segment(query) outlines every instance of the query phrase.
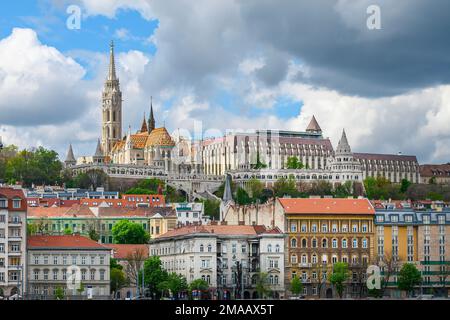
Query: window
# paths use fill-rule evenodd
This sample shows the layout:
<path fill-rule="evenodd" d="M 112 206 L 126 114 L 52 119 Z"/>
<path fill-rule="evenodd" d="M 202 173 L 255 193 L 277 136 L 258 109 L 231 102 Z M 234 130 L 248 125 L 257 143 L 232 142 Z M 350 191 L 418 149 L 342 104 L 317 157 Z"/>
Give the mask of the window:
<path fill-rule="evenodd" d="M 333 224 L 332 227 L 332 232 L 335 233 L 336 233 L 338 228 L 337 229 L 337 224 Z"/>
<path fill-rule="evenodd" d="M 362 241 L 362 248 L 367 248 L 368 247 L 367 243 L 367 239 L 364 238 Z"/>
<path fill-rule="evenodd" d="M 95 270 L 91 270 L 90 273 L 90 280 L 95 280 Z"/>
<path fill-rule="evenodd" d="M 297 242 L 296 238 L 292 238 L 291 241 L 291 247 L 293 248 L 297 247 Z M 268 247 L 271 248 L 271 246 L 269 243 Z M 272 252 L 270 251 L 268 250 L 268 252 Z"/>
<path fill-rule="evenodd" d="M 307 240 L 306 239 L 302 239 L 302 248 L 306 248 L 307 246 Z"/>
<path fill-rule="evenodd" d="M 326 223 L 323 223 L 322 226 L 322 232 L 325 232 L 323 233 L 327 232 L 328 227 Z"/>
<path fill-rule="evenodd" d="M 247 245 L 246 244 L 242 244 L 241 248 L 241 252 L 244 253 L 248 252 L 247 251 Z"/>
<path fill-rule="evenodd" d="M 232 252 L 234 255 L 237 251 L 237 246 L 234 242 L 234 244 L 232 244 Z"/>
<path fill-rule="evenodd" d="M 268 244 L 267 249 L 267 250 L 270 254 L 272 251 L 272 245 L 270 244 Z M 291 240 L 294 240 L 295 240 L 295 247 L 296 245 L 296 241 L 295 238 Z M 292 245 L 292 241 L 291 242 L 291 247 Z"/>
<path fill-rule="evenodd" d="M 13 207 L 14 209 L 18 209 L 21 208 L 21 199 L 13 199 Z"/>
<path fill-rule="evenodd" d="M 293 264 L 297 263 L 297 255 L 296 254 L 292 254 L 291 257 L 291 263 Z"/>
<path fill-rule="evenodd" d="M 423 215 L 423 224 L 430 224 L 430 215 Z"/>
<path fill-rule="evenodd" d="M 445 224 L 445 215 L 439 215 L 438 218 L 438 224 Z"/>
<path fill-rule="evenodd" d="M 65 254 L 63 257 L 63 265 L 67 265 L 67 257 Z"/>
<path fill-rule="evenodd" d="M 337 248 L 337 239 L 332 239 L 332 248 Z"/>
<path fill-rule="evenodd" d="M 347 248 L 348 247 L 347 244 L 347 239 L 342 239 L 342 248 Z"/>
<path fill-rule="evenodd" d="M 93 265 L 95 264 L 95 256 L 91 256 L 90 258 L 91 262 L 90 261 L 91 265 Z"/>
<path fill-rule="evenodd" d="M 337 256 L 333 255 L 332 258 L 332 262 L 333 264 L 337 263 Z"/>
<path fill-rule="evenodd" d="M 307 258 L 306 254 L 303 254 L 301 258 L 301 262 L 302 264 L 306 264 L 307 262 Z"/>
<path fill-rule="evenodd" d="M 390 216 L 391 222 L 397 223 L 395 222 L 398 222 L 398 215 L 392 215 Z"/>
<path fill-rule="evenodd" d="M 348 263 L 348 257 L 346 256 L 342 256 L 342 262 L 347 263 Z"/>
<path fill-rule="evenodd" d="M 405 215 L 405 222 L 409 222 L 409 223 L 413 221 L 413 216 L 411 215 Z"/>
<path fill-rule="evenodd" d="M 279 253 L 280 251 L 280 245 L 278 244 L 276 244 L 275 248 L 275 252 Z"/>
<path fill-rule="evenodd" d="M 315 239 L 312 239 L 312 248 L 317 248 L 317 239 L 313 238 Z"/>
<path fill-rule="evenodd" d="M 307 232 L 307 225 L 306 224 L 302 224 L 301 227 L 301 232 Z"/>
<path fill-rule="evenodd" d="M 82 256 L 81 259 L 81 264 L 84 265 L 86 264 L 86 256 Z"/>
<path fill-rule="evenodd" d="M 379 222 L 384 222 L 384 216 L 380 215 L 377 215 L 376 217 L 376 221 Z"/>
<path fill-rule="evenodd" d="M 352 227 L 352 232 L 355 232 L 353 233 L 358 232 L 358 228 L 357 224 L 353 224 Z"/>
<path fill-rule="evenodd" d="M 72 255 L 72 264 L 76 265 L 77 263 L 77 256 L 76 255 Z"/>
<path fill-rule="evenodd" d="M 363 233 L 367 233 L 368 228 L 367 224 L 363 224 L 362 227 L 362 231 Z"/>
<path fill-rule="evenodd" d="M 204 245 L 202 244 L 200 244 L 200 252 L 204 252 Z"/>
<path fill-rule="evenodd" d="M 105 280 L 105 270 L 100 270 L 100 280 L 103 281 Z"/>
<path fill-rule="evenodd" d="M 58 280 L 58 270 L 56 269 L 54 270 L 53 271 L 53 280 Z"/>
<path fill-rule="evenodd" d="M 343 224 L 342 227 L 342 232 L 348 232 L 348 225 L 347 224 Z"/>
<path fill-rule="evenodd" d="M 353 239 L 352 244 L 353 249 L 354 248 L 358 248 L 358 241 L 355 237 L 355 239 Z"/>
<path fill-rule="evenodd" d="M 314 254 L 312 256 L 312 263 L 315 264 L 317 263 L 317 256 L 318 255 Z"/>
<path fill-rule="evenodd" d="M 328 258 L 326 254 L 325 254 L 323 255 L 322 256 L 322 262 L 323 264 L 327 264 Z"/>
<path fill-rule="evenodd" d="M 44 280 L 48 280 L 48 275 L 49 271 L 48 270 L 44 270 Z"/>
<path fill-rule="evenodd" d="M 100 265 L 104 265 L 105 261 L 105 257 L 102 255 L 100 257 Z"/>
<path fill-rule="evenodd" d="M 327 239 L 323 238 L 325 239 L 322 239 L 322 248 L 327 248 Z"/>
<path fill-rule="evenodd" d="M 313 223 L 311 228 L 311 232 L 315 232 L 313 233 L 317 232 L 317 225 L 314 223 Z"/>
<path fill-rule="evenodd" d="M 291 232 L 297 232 L 297 224 L 295 223 L 291 223 Z"/>
<path fill-rule="evenodd" d="M 201 261 L 201 267 L 204 268 L 209 268 L 210 266 L 210 260 L 204 259 L 202 260 Z"/>
<path fill-rule="evenodd" d="M 212 252 L 212 245 L 210 244 L 208 244 L 207 248 L 208 252 Z"/>
<path fill-rule="evenodd" d="M 33 275 L 34 273 L 34 280 L 39 280 L 39 270 L 34 270 Z"/>
<path fill-rule="evenodd" d="M 67 271 L 68 270 L 64 269 L 62 271 L 62 280 L 67 280 Z"/>
<path fill-rule="evenodd" d="M 3 198 L 1 198 L 0 201 L 0 208 L 6 208 L 8 207 L 8 203 L 7 199 Z M 3 220 L 2 222 L 4 222 Z"/>
<path fill-rule="evenodd" d="M 38 255 L 34 255 L 34 264 L 38 265 L 39 263 L 39 256 Z"/>
<path fill-rule="evenodd" d="M 48 256 L 44 256 L 44 264 L 47 265 L 48 265 Z"/>

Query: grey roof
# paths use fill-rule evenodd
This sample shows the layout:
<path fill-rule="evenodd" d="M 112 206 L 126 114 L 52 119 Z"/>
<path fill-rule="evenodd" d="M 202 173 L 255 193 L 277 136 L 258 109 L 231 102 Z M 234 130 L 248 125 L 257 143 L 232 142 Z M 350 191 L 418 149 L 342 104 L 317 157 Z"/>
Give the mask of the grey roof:
<path fill-rule="evenodd" d="M 103 154 L 101 146 L 100 139 L 98 139 L 98 141 L 96 149 L 94 156 L 95 157 L 103 157 Z"/>
<path fill-rule="evenodd" d="M 66 158 L 65 162 L 76 162 L 73 152 L 72 146 L 70 143 L 69 147 L 66 157 Z"/>
<path fill-rule="evenodd" d="M 233 201 L 233 199 L 231 189 L 231 175 L 229 174 L 227 174 L 225 182 L 224 192 L 223 196 L 223 200 L 224 202 Z"/>
<path fill-rule="evenodd" d="M 343 129 L 341 138 L 336 149 L 336 154 L 347 154 L 351 153 L 351 149 L 346 136 L 345 129 Z"/>
<path fill-rule="evenodd" d="M 376 209 L 375 220 L 375 224 L 403 224 L 420 225 L 424 224 L 424 217 L 429 216 L 430 224 L 439 224 L 439 216 L 445 216 L 445 224 L 450 224 L 450 210 L 438 211 L 428 210 L 424 211 L 409 209 L 395 209 L 391 210 L 387 209 Z M 412 216 L 412 221 L 406 221 L 406 216 Z M 378 216 L 384 216 L 383 221 L 379 221 Z M 395 216 L 398 219 L 395 222 Z"/>

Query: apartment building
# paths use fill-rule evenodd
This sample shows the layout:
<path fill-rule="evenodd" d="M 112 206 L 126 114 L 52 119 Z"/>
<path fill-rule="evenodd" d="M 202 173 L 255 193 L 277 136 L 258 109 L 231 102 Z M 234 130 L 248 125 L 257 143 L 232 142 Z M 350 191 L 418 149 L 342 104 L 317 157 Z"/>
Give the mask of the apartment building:
<path fill-rule="evenodd" d="M 66 298 L 81 298 L 106 299 L 110 297 L 110 267 L 111 249 L 86 237 L 75 235 L 63 235 L 59 236 L 30 236 L 28 239 L 28 271 L 29 299 L 51 299 L 55 298 L 57 288 L 61 288 Z M 79 277 L 82 286 L 68 285 L 74 277 Z"/>
<path fill-rule="evenodd" d="M 211 220 L 209 216 L 204 216 L 204 204 L 200 202 L 198 203 L 192 202 L 194 203 L 174 203 L 174 207 L 176 211 L 177 219 L 177 227 L 193 224 L 208 224 Z"/>
<path fill-rule="evenodd" d="M 184 275 L 189 283 L 196 279 L 203 279 L 209 283 L 211 292 L 214 296 L 220 299 L 241 298 L 247 299 L 259 297 L 256 288 L 256 284 L 261 272 L 267 274 L 267 282 L 274 298 L 280 298 L 284 296 L 284 236 L 278 228 L 269 229 L 262 226 L 198 225 L 191 225 L 175 229 L 151 241 L 150 248 L 150 255 L 156 255 L 160 257 L 165 270 L 178 273 Z"/>
<path fill-rule="evenodd" d="M 344 262 L 348 264 L 351 275 L 346 284 L 344 296 L 349 297 L 358 297 L 366 295 L 366 288 L 365 284 L 367 267 L 374 252 L 374 221 L 375 210 L 367 199 L 294 199 L 282 198 L 277 200 L 275 210 L 283 212 L 285 218 L 286 242 L 286 288 L 296 275 L 303 283 L 303 295 L 310 298 L 330 298 L 338 296 L 335 289 L 329 282 L 329 276 L 332 272 L 333 265 L 337 262 Z"/>
<path fill-rule="evenodd" d="M 0 296 L 11 297 L 16 297 L 23 296 L 27 289 L 25 280 L 26 260 L 26 219 L 27 205 L 25 195 L 21 189 L 7 188 L 0 187 Z"/>

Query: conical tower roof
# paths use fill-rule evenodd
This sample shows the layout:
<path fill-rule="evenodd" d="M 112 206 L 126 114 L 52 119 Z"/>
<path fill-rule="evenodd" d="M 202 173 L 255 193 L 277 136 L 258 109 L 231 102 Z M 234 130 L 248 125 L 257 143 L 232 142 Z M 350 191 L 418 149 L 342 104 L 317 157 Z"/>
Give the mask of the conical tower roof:
<path fill-rule="evenodd" d="M 318 133 L 322 131 L 314 115 L 313 116 L 309 124 L 306 129 L 307 132 L 313 132 Z"/>
<path fill-rule="evenodd" d="M 349 144 L 346 136 L 345 129 L 343 129 L 341 138 L 336 149 L 336 154 L 347 154 L 351 153 L 351 148 Z"/>
<path fill-rule="evenodd" d="M 114 43 L 115 42 L 111 41 L 110 48 L 110 59 L 108 72 L 108 76 L 107 80 L 117 80 L 116 73 L 115 65 L 114 48 Z"/>
<path fill-rule="evenodd" d="M 144 112 L 143 124 L 142 122 L 141 131 L 139 132 L 143 133 L 148 132 L 148 129 L 146 121 L 145 113 Z"/>
<path fill-rule="evenodd" d="M 223 200 L 224 202 L 233 201 L 232 193 L 231 188 L 231 175 L 229 174 L 227 174 L 225 182 L 224 192 L 223 196 Z"/>
<path fill-rule="evenodd" d="M 69 147 L 66 157 L 65 162 L 76 162 L 73 151 L 72 146 L 70 143 Z"/>
<path fill-rule="evenodd" d="M 155 121 L 153 111 L 152 100 L 152 96 L 151 99 L 151 103 L 150 112 L 150 116 L 148 122 L 148 131 L 149 133 L 153 131 L 155 128 Z"/>
<path fill-rule="evenodd" d="M 98 139 L 98 141 L 96 149 L 94 156 L 95 157 L 103 157 L 103 152 L 101 146 L 100 139 Z"/>

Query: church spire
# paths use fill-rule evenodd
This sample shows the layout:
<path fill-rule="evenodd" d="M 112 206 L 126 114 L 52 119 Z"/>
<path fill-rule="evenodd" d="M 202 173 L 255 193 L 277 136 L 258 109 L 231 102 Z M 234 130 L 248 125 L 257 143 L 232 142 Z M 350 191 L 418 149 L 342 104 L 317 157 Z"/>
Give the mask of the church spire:
<path fill-rule="evenodd" d="M 70 143 L 69 148 L 66 157 L 65 161 L 64 161 L 67 167 L 68 166 L 75 165 L 76 163 L 76 162 L 73 151 L 72 146 Z"/>
<path fill-rule="evenodd" d="M 351 153 L 351 149 L 346 136 L 345 129 L 343 129 L 341 138 L 336 149 L 336 154 L 349 154 Z"/>
<path fill-rule="evenodd" d="M 144 111 L 144 116 L 141 128 L 141 132 L 140 130 L 141 133 L 148 132 L 148 130 L 146 120 L 145 112 Z"/>
<path fill-rule="evenodd" d="M 151 133 L 155 128 L 155 121 L 153 111 L 152 101 L 152 97 L 151 96 L 151 101 L 150 116 L 148 122 L 148 132 Z"/>
<path fill-rule="evenodd" d="M 314 115 L 313 116 L 309 124 L 306 129 L 306 132 L 319 133 L 323 132 L 322 131 Z"/>
<path fill-rule="evenodd" d="M 106 80 L 117 80 L 116 75 L 115 63 L 114 52 L 114 44 L 113 40 L 111 40 L 110 47 L 110 60 L 109 64 L 108 79 Z"/>

